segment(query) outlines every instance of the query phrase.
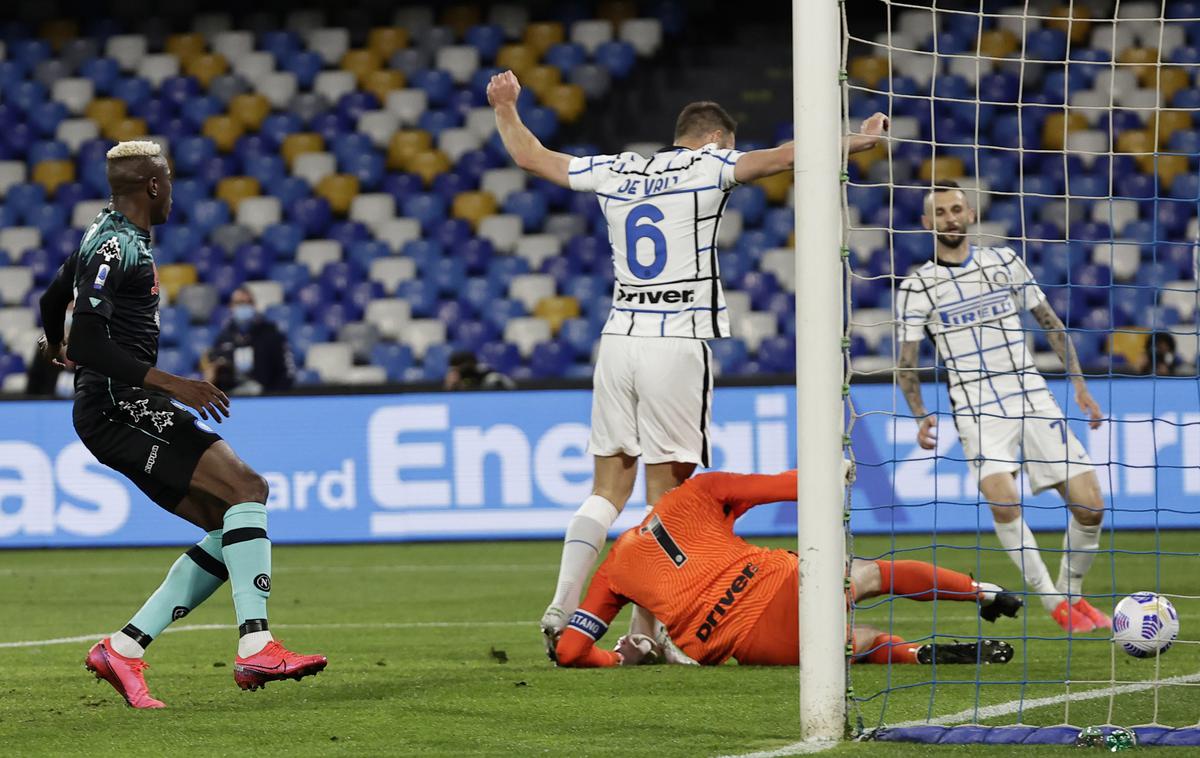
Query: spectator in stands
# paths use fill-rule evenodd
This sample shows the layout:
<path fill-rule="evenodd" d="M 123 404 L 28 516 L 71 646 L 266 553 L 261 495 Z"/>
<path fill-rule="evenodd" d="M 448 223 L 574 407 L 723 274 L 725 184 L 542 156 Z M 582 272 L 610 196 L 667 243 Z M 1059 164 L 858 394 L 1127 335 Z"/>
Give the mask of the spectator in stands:
<path fill-rule="evenodd" d="M 230 394 L 257 394 L 287 390 L 293 386 L 295 373 L 293 358 L 286 338 L 276 325 L 257 312 L 252 292 L 246 287 L 240 287 L 232 293 L 230 300 L 230 319 L 218 334 L 203 366 L 205 379 Z"/>
<path fill-rule="evenodd" d="M 36 349 L 28 362 L 25 393 L 32 396 L 70 398 L 74 396 L 74 370 L 67 370 L 46 358 L 40 349 Z M 64 320 L 64 336 L 69 337 L 74 304 L 73 300 L 68 304 Z"/>
<path fill-rule="evenodd" d="M 457 351 L 450 356 L 447 372 L 444 381 L 444 387 L 448 390 L 508 390 L 515 389 L 515 382 L 508 376 L 492 369 L 484 363 L 480 363 L 472 351 Z"/>
<path fill-rule="evenodd" d="M 1136 367 L 1139 374 L 1162 376 L 1170 376 L 1176 374 L 1179 361 L 1176 349 L 1176 342 L 1174 336 L 1168 332 L 1156 332 L 1147 336 L 1145 349 L 1140 365 Z"/>

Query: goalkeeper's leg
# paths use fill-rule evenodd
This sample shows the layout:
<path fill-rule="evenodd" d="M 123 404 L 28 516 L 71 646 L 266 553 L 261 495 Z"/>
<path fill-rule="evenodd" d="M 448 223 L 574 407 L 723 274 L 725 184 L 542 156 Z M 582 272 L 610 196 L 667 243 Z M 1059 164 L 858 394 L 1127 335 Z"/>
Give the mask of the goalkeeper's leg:
<path fill-rule="evenodd" d="M 1088 602 L 1082 595 L 1083 580 L 1098 553 L 1105 505 L 1097 476 L 1093 470 L 1089 470 L 1055 486 L 1070 509 L 1069 523 L 1063 538 L 1063 551 L 1056 588 L 1059 593 L 1067 597 L 1072 607 L 1085 615 L 1095 624 L 1096 628 L 1111 629 L 1111 618 Z"/>
<path fill-rule="evenodd" d="M 889 593 L 918 601 L 944 600 L 978 602 L 981 617 L 993 623 L 1001 615 L 1015 618 L 1023 604 L 1020 597 L 995 584 L 976 581 L 969 575 L 922 561 L 908 560 L 870 560 L 855 559 L 852 564 L 852 584 L 855 601 Z"/>

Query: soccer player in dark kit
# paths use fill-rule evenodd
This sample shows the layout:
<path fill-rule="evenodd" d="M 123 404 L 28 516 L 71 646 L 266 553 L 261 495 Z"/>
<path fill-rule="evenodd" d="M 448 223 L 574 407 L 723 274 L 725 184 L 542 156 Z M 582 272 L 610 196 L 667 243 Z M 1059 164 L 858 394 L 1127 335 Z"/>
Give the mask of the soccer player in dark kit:
<path fill-rule="evenodd" d="M 87 230 L 78 250 L 66 260 L 39 301 L 45 333 L 39 348 L 55 362 L 78 365 L 73 421 L 80 439 L 100 462 L 125 475 L 157 504 L 208 533 L 176 560 L 163 582 L 124 628 L 93 645 L 84 666 L 113 686 L 133 708 L 162 708 L 164 704 L 150 695 L 143 677 L 145 648 L 172 623 L 199 605 L 228 579 L 231 583 L 240 636 L 233 677 L 241 689 L 257 689 L 270 681 L 301 678 L 325 669 L 326 657 L 296 655 L 274 640 L 267 625 L 267 600 L 271 587 L 271 545 L 266 535 L 268 485 L 201 419 L 218 421 L 229 415 L 227 396 L 211 384 L 176 376 L 155 368 L 159 331 L 159 291 L 149 229 L 166 221 L 171 207 L 172 186 L 169 165 L 157 142 L 135 141 L 118 143 L 107 154 L 107 174 L 112 200 Z M 65 309 L 74 295 L 75 305 L 69 345 L 63 345 Z"/>

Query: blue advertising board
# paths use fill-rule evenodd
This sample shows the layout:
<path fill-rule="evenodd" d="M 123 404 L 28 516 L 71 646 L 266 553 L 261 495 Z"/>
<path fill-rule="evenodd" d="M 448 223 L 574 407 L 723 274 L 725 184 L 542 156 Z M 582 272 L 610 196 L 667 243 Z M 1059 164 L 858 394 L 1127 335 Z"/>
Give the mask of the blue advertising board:
<path fill-rule="evenodd" d="M 591 393 L 582 390 L 528 392 L 235 398 L 232 417 L 217 430 L 270 483 L 270 535 L 278 543 L 538 538 L 558 538 L 591 487 L 591 459 L 586 454 Z M 196 539 L 197 529 L 157 508 L 119 474 L 97 463 L 73 433 L 69 401 L 0 402 L 0 547 L 183 544 Z M 1094 393 L 1113 418 L 1094 432 L 1078 421 L 1071 423 L 1097 463 L 1101 483 L 1117 508 L 1112 522 L 1119 528 L 1200 527 L 1200 394 L 1196 380 L 1130 380 L 1092 383 Z M 852 494 L 853 528 L 860 533 L 990 530 L 990 523 L 948 419 L 936 454 L 917 448 L 913 420 L 892 414 L 904 401 L 890 385 L 862 385 L 852 391 L 857 416 L 851 432 L 860 473 Z M 716 469 L 739 472 L 777 472 L 793 465 L 795 446 L 794 390 L 790 387 L 718 388 L 711 431 Z M 795 503 L 755 508 L 739 523 L 741 533 L 786 535 L 795 533 Z M 1052 493 L 1027 498 L 1028 517 L 1033 527 L 1062 528 L 1062 502 Z M 638 522 L 645 508 L 640 481 L 616 530 Z M 926 386 L 930 408 L 948 408 L 943 390 Z"/>

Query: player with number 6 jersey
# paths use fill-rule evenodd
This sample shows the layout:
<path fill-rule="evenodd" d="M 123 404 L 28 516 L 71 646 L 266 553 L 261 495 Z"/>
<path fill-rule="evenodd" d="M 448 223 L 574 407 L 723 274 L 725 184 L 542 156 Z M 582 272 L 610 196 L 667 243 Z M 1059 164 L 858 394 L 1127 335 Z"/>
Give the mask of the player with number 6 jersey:
<path fill-rule="evenodd" d="M 721 286 L 717 247 L 718 227 L 731 190 L 739 184 L 793 169 L 793 143 L 742 153 L 735 149 L 736 123 L 716 102 L 687 104 L 677 119 L 673 146 L 647 157 L 632 152 L 576 157 L 546 149 L 522 123 L 515 103 L 521 87 L 512 71 L 494 75 L 487 90 L 503 143 L 517 165 L 530 173 L 573 190 L 595 192 L 607 222 L 615 275 L 612 311 L 604 327 L 596 360 L 589 451 L 594 457 L 594 488 L 568 525 L 556 592 L 540 623 L 553 660 L 556 640 L 579 601 L 583 582 L 601 550 L 609 530 L 633 491 L 639 457 L 646 466 L 646 497 L 649 504 L 690 477 L 697 465 L 709 465 L 713 370 L 706 340 L 731 337 L 731 324 Z M 851 152 L 872 148 L 886 127 L 886 117 L 876 113 L 846 145 Z M 635 611 L 632 632 L 654 632 L 654 621 L 643 613 Z"/>

